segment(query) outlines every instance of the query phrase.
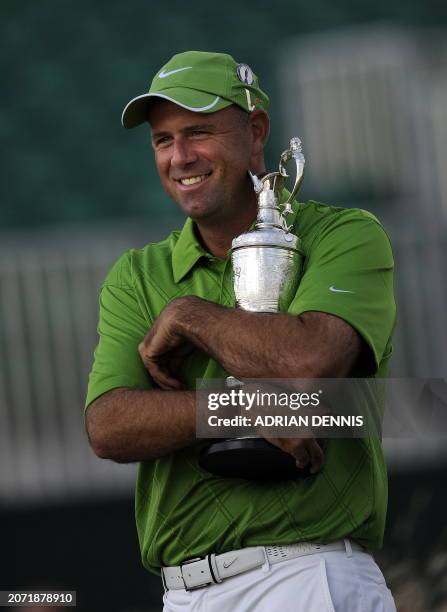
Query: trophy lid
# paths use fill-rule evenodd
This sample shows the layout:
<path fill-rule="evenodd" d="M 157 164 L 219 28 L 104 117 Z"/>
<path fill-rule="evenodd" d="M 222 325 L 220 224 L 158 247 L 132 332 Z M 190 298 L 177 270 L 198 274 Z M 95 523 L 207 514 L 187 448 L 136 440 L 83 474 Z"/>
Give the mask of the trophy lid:
<path fill-rule="evenodd" d="M 256 229 L 242 234 L 233 239 L 232 244 L 232 250 L 254 246 L 261 247 L 270 247 L 285 248 L 294 251 L 300 251 L 300 239 L 296 235 L 277 227 L 257 227 Z"/>

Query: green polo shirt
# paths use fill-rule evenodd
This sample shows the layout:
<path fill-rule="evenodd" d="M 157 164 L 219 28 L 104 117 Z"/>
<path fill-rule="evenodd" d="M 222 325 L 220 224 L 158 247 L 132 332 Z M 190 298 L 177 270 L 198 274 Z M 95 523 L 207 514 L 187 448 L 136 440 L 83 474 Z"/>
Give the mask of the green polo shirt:
<path fill-rule="evenodd" d="M 382 544 L 387 502 L 387 476 L 380 441 L 372 439 L 331 439 L 326 450 L 324 467 L 319 473 L 307 479 L 265 484 L 239 479 L 226 479 L 212 476 L 198 466 L 198 456 L 202 443 L 175 452 L 168 456 L 140 463 L 136 487 L 136 519 L 143 564 L 156 573 L 161 565 L 176 565 L 185 559 L 213 552 L 218 553 L 248 546 L 289 543 L 306 540 L 328 542 L 349 536 L 370 549 L 378 549 Z M 86 405 L 105 392 L 116 387 L 151 389 L 152 382 L 139 357 L 137 346 L 165 305 L 178 296 L 193 295 L 228 306 L 234 306 L 230 259 L 222 261 L 209 254 L 196 239 L 193 222 L 188 218 L 181 232 L 174 231 L 164 241 L 125 253 L 111 269 L 101 289 L 100 300 L 99 340 L 90 377 Z M 395 306 L 393 294 L 393 259 L 389 240 L 375 216 L 361 210 L 336 208 L 312 201 L 294 206 L 293 231 L 301 238 L 304 260 L 299 287 L 288 311 L 296 315 L 311 310 L 331 313 L 344 319 L 360 333 L 368 347 L 370 375 L 385 376 L 391 352 L 391 337 L 395 321 Z M 221 366 L 199 350 L 185 360 L 180 376 L 192 390 L 197 378 L 220 378 L 226 375 Z"/>

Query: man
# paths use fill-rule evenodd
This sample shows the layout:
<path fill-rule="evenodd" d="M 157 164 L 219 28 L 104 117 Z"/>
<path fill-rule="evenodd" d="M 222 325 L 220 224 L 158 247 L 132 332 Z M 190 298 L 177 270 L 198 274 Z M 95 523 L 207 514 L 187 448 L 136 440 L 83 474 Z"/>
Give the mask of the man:
<path fill-rule="evenodd" d="M 225 54 L 188 52 L 174 56 L 155 76 L 148 93 L 131 100 L 123 111 L 122 124 L 129 129 L 148 121 L 159 176 L 165 190 L 188 217 L 181 232 L 173 232 L 166 240 L 122 255 L 101 286 L 99 340 L 89 384 L 86 419 L 90 443 L 98 456 L 121 462 L 140 461 L 136 493 L 136 518 L 143 563 L 149 570 L 162 574 L 165 586 L 165 610 L 290 610 L 306 612 L 395 610 L 382 574 L 367 551 L 381 547 L 386 510 L 387 478 L 380 443 L 375 439 L 330 440 L 324 450 L 314 438 L 269 440 L 294 457 L 299 468 L 310 467 L 310 478 L 263 484 L 245 480 L 217 478 L 198 467 L 198 455 L 203 444 L 195 439 L 195 379 L 234 376 L 238 378 L 308 378 L 366 375 L 384 376 L 391 351 L 391 336 L 394 324 L 393 260 L 388 239 L 375 217 L 363 211 L 335 208 L 312 202 L 294 205 L 293 232 L 301 238 L 306 261 L 300 285 L 287 313 L 268 315 L 235 310 L 228 250 L 234 237 L 251 227 L 258 205 L 248 173 L 265 173 L 263 148 L 269 132 L 268 99 L 250 68 Z"/>

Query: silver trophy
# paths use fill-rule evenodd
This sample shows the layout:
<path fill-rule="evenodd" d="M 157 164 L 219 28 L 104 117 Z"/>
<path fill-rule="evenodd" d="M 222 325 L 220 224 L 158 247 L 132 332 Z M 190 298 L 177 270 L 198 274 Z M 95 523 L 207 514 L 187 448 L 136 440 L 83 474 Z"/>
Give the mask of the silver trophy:
<path fill-rule="evenodd" d="M 258 212 L 254 230 L 238 235 L 232 242 L 231 251 L 234 289 L 237 307 L 253 312 L 266 313 L 285 312 L 296 293 L 299 282 L 303 258 L 298 237 L 290 231 L 285 217 L 292 212 L 291 204 L 302 183 L 305 162 L 299 138 L 295 137 L 290 140 L 290 147 L 282 153 L 279 164 L 279 171 L 269 173 L 260 178 L 250 173 L 258 200 Z M 202 451 L 199 464 L 212 473 L 222 476 L 260 480 L 295 477 L 299 475 L 293 458 L 261 438 L 246 437 L 234 439 L 217 441 Z M 294 186 L 286 202 L 280 203 L 287 177 L 286 166 L 292 159 L 296 165 L 296 176 Z M 227 387 L 237 387 L 244 384 L 231 376 L 226 379 Z"/>

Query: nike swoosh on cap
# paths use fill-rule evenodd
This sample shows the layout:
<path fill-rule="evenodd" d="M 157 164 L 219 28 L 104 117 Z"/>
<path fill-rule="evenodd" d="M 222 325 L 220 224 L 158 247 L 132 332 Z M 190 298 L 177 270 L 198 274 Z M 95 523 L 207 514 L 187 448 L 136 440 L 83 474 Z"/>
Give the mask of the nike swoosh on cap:
<path fill-rule="evenodd" d="M 331 292 L 344 293 L 355 293 L 354 291 L 350 290 L 348 290 L 338 289 L 333 286 L 330 286 L 329 289 Z"/>
<path fill-rule="evenodd" d="M 177 73 L 181 71 L 187 70 L 193 68 L 191 67 L 182 67 L 182 68 L 171 70 L 166 72 L 162 71 L 158 74 L 158 78 L 165 78 L 173 74 Z"/>

